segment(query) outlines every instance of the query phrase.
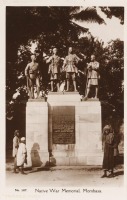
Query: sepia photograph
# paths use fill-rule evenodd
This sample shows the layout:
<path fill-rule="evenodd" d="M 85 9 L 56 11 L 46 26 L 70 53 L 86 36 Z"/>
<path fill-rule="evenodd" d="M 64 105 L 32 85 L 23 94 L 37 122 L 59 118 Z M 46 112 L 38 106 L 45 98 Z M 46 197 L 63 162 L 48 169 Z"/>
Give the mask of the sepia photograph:
<path fill-rule="evenodd" d="M 87 185 L 120 186 L 123 184 L 124 146 L 123 148 L 124 134 L 123 128 L 124 122 L 124 102 L 123 98 L 124 86 L 124 43 L 123 39 L 124 17 L 124 7 L 17 7 L 11 7 L 7 6 L 6 9 L 6 181 L 7 185 L 20 185 L 63 186 L 82 186 Z"/>
<path fill-rule="evenodd" d="M 120 188 L 124 187 L 124 44 L 125 7 L 121 6 L 98 6 L 93 6 L 20 6 L 5 6 L 5 52 L 6 56 L 5 61 L 5 99 L 6 114 L 5 131 L 5 183 L 6 187 L 20 188 L 35 187 L 35 194 L 46 193 L 76 194 L 79 193 L 101 193 L 102 188 Z"/>

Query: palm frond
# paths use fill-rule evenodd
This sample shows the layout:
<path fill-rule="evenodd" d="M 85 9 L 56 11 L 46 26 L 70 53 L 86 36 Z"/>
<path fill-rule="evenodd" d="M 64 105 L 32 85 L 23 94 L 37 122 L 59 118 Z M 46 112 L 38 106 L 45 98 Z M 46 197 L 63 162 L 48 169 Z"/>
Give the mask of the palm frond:
<path fill-rule="evenodd" d="M 81 32 L 84 32 L 82 33 L 87 32 L 88 32 L 89 29 L 87 28 L 85 28 L 79 25 L 74 22 L 70 21 L 70 24 L 75 28 Z"/>
<path fill-rule="evenodd" d="M 93 22 L 94 23 L 102 24 L 104 23 L 105 25 L 105 22 L 103 18 L 101 18 L 101 17 L 97 12 L 96 8 L 92 7 L 90 7 L 86 8 L 87 9 L 81 11 L 78 13 L 72 14 L 71 17 L 76 20 L 81 21 Z"/>
<path fill-rule="evenodd" d="M 80 9 L 80 7 L 78 6 L 72 6 L 74 7 L 69 7 L 69 10 L 71 14 L 73 14 L 77 13 Z"/>

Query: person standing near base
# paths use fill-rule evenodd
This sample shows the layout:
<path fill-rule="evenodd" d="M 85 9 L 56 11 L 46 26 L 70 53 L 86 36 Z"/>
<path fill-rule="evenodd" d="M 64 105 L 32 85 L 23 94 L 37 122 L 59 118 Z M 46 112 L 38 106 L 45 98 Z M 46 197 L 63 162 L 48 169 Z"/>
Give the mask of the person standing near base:
<path fill-rule="evenodd" d="M 103 129 L 103 147 L 104 151 L 103 164 L 102 169 L 103 167 L 104 172 L 103 176 L 100 178 L 108 177 L 110 178 L 114 177 L 114 171 L 113 173 L 114 165 L 114 154 L 115 140 L 115 136 L 110 125 L 106 125 Z M 107 176 L 107 172 L 109 172 L 111 173 Z"/>
<path fill-rule="evenodd" d="M 25 174 L 23 170 L 24 164 L 25 162 L 27 165 L 27 151 L 25 143 L 26 139 L 25 141 L 25 137 L 22 137 L 20 142 L 17 154 L 17 165 L 19 169 L 20 167 L 21 174 Z"/>
<path fill-rule="evenodd" d="M 19 145 L 19 130 L 15 130 L 14 134 L 13 143 L 13 150 L 12 155 L 14 159 L 14 171 L 12 172 L 17 173 L 16 171 L 17 167 L 17 153 Z"/>

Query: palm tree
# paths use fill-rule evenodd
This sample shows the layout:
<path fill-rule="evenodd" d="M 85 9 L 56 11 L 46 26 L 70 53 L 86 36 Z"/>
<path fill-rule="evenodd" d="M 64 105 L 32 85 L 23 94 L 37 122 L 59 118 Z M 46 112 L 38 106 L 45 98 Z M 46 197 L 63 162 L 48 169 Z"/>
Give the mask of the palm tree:
<path fill-rule="evenodd" d="M 87 28 L 80 26 L 75 22 L 78 21 L 84 21 L 101 24 L 105 22 L 104 21 L 97 13 L 97 12 L 96 8 L 92 7 L 88 7 L 84 9 L 79 7 L 7 7 L 6 14 L 6 18 L 7 18 L 6 22 L 7 38 L 7 59 L 11 60 L 11 61 L 16 59 L 16 54 L 15 52 L 19 46 L 19 45 L 23 44 L 27 44 L 28 40 L 33 40 L 39 38 L 43 41 L 43 45 L 46 49 L 50 47 L 50 45 L 56 44 L 60 39 L 60 43 L 64 45 L 70 43 L 71 41 L 73 42 L 77 39 L 81 32 L 87 32 L 88 30 Z"/>

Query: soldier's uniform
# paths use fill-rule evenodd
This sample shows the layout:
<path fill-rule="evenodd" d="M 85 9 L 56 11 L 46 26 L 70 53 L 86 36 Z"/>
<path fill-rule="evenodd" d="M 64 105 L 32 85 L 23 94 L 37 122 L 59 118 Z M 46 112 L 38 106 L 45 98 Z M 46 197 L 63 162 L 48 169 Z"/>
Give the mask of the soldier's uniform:
<path fill-rule="evenodd" d="M 58 80 L 59 79 L 60 69 L 60 62 L 61 60 L 59 56 L 55 55 L 51 56 L 48 60 L 48 62 L 50 62 L 48 73 L 50 74 L 50 78 L 51 82 L 53 80 Z"/>
<path fill-rule="evenodd" d="M 38 87 L 40 87 L 39 76 L 39 67 L 38 63 L 31 63 L 33 62 L 29 63 L 26 67 L 25 71 L 25 75 L 28 76 L 29 80 L 28 78 L 28 85 L 29 87 L 34 86 L 35 83 Z"/>
<path fill-rule="evenodd" d="M 77 54 L 69 54 L 69 55 L 65 57 L 64 63 L 66 67 L 65 68 L 66 74 L 66 78 L 69 79 L 70 79 L 71 76 L 73 81 L 74 79 L 75 81 L 76 73 L 78 73 L 78 70 L 76 66 L 76 65 L 80 59 L 81 58 L 77 58 L 79 57 L 75 55 Z"/>
<path fill-rule="evenodd" d="M 90 62 L 87 68 L 88 70 L 88 76 L 87 74 L 88 82 L 88 87 L 90 87 L 90 85 L 98 86 L 98 80 L 100 77 L 98 70 L 99 70 L 99 62 L 95 61 L 94 62 Z"/>

